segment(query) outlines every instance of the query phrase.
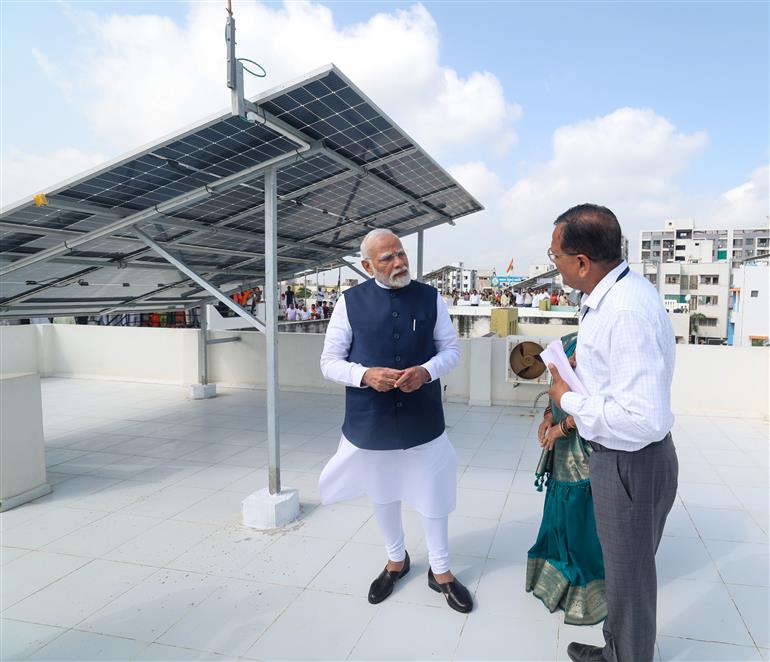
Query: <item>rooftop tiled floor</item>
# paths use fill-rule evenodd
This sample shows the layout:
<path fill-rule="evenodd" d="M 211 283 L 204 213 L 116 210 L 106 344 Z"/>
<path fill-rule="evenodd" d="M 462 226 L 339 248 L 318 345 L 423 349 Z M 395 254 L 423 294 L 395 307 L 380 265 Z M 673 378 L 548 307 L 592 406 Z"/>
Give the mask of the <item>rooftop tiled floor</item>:
<path fill-rule="evenodd" d="M 215 400 L 191 401 L 180 387 L 129 383 L 49 379 L 42 383 L 51 495 L 2 514 L 2 659 L 62 660 L 349 659 L 565 660 L 569 641 L 601 642 L 601 628 L 572 628 L 523 591 L 525 554 L 535 537 L 544 497 L 532 487 L 532 471 L 539 455 L 531 414 L 526 408 L 446 406 L 447 422 L 460 462 L 458 508 L 449 521 L 454 572 L 475 592 L 478 607 L 467 617 L 451 611 L 426 585 L 427 559 L 418 516 L 407 511 L 404 522 L 414 570 L 387 601 L 376 607 L 366 602 L 367 586 L 386 560 L 366 501 L 319 507 L 317 475 L 337 446 L 343 405 L 342 397 L 294 393 L 281 394 L 283 484 L 300 489 L 302 518 L 285 531 L 262 533 L 239 526 L 239 501 L 266 483 L 264 392 L 222 389 Z M 662 660 L 770 660 L 768 624 L 768 439 L 766 423 L 756 420 L 681 417 L 673 430 L 681 464 L 680 489 L 658 556 L 659 583 L 658 658 Z"/>

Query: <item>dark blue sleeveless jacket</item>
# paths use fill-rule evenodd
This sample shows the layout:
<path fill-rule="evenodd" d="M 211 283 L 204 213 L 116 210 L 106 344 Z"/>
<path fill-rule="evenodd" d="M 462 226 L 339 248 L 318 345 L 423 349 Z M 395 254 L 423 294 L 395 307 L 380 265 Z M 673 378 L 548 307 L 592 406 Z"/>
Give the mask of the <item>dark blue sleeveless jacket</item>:
<path fill-rule="evenodd" d="M 414 281 L 405 287 L 394 289 L 381 288 L 373 278 L 345 292 L 346 309 L 353 335 L 348 360 L 369 367 L 384 367 L 402 369 L 423 364 L 437 353 L 433 336 L 437 315 L 437 292 L 433 287 Z M 383 393 L 370 388 L 346 387 L 346 410 L 342 430 L 346 438 L 358 448 L 377 450 L 406 449 L 426 443 L 441 435 L 445 429 L 440 380 L 436 380 L 409 394 L 397 389 Z"/>

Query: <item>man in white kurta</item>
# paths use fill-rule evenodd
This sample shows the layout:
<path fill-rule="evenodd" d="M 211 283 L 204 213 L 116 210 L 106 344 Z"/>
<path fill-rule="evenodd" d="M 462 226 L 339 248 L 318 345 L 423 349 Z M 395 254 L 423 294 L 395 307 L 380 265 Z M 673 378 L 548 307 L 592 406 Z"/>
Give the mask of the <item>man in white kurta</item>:
<path fill-rule="evenodd" d="M 321 362 L 323 376 L 346 386 L 346 414 L 339 449 L 324 469 L 319 480 L 322 503 L 327 504 L 368 495 L 373 502 L 375 517 L 385 543 L 388 563 L 369 588 L 368 601 L 376 605 L 390 595 L 397 581 L 409 572 L 410 560 L 405 547 L 401 516 L 402 501 L 407 503 L 422 516 L 430 565 L 428 587 L 444 594 L 450 607 L 467 614 L 474 604 L 469 591 L 453 576 L 449 568 L 448 515 L 456 506 L 456 455 L 444 429 L 439 379 L 453 369 L 459 360 L 459 342 L 443 299 L 435 289 L 410 280 L 407 257 L 399 239 L 389 230 L 373 230 L 362 242 L 362 265 L 373 279 L 346 292 L 337 302 L 328 325 Z"/>

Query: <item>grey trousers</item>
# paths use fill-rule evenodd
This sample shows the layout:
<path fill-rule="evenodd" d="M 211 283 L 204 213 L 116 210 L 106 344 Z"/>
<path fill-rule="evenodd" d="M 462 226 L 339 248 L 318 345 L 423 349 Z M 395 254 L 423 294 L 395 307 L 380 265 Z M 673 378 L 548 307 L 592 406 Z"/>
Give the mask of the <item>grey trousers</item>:
<path fill-rule="evenodd" d="M 634 452 L 614 451 L 595 444 L 589 462 L 590 475 L 597 531 L 603 553 L 608 614 L 603 627 L 605 642 L 603 656 L 609 662 L 653 662 L 656 633 L 657 582 L 655 556 L 668 514 L 673 504 L 677 490 L 678 460 L 670 433 L 666 438 Z"/>

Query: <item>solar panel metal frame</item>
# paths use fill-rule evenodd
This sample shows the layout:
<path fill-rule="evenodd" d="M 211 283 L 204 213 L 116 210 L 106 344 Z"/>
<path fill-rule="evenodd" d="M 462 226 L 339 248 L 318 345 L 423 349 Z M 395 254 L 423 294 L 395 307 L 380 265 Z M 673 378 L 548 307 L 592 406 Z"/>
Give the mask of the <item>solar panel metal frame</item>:
<path fill-rule="evenodd" d="M 263 282 L 265 269 L 264 188 L 262 173 L 272 166 L 278 170 L 278 279 L 348 264 L 343 258 L 357 252 L 360 239 L 373 227 L 389 227 L 401 235 L 422 231 L 481 210 L 482 206 L 336 68 L 330 64 L 304 77 L 268 91 L 245 103 L 254 121 L 246 125 L 243 119 L 220 113 L 52 187 L 45 207 L 26 200 L 0 210 L 0 318 L 72 314 L 72 292 L 82 293 L 79 309 L 96 313 L 195 306 L 211 299 L 211 294 L 188 281 L 154 253 L 131 230 L 140 228 L 154 243 L 200 273 L 215 287 Z M 86 280 L 101 271 L 109 288 L 123 275 L 147 273 L 146 289 L 139 291 L 131 284 L 123 296 L 106 298 Z M 359 127 L 375 128 L 385 140 L 380 144 Z M 413 191 L 405 178 L 413 172 L 420 188 Z M 26 285 L 10 288 L 9 272 Z M 300 116 L 319 118 L 306 126 Z M 97 208 L 93 201 L 119 204 Z M 162 275 L 151 288 L 152 274 Z M 178 155 L 182 143 L 190 149 Z M 441 186 L 431 191 L 430 182 Z"/>

